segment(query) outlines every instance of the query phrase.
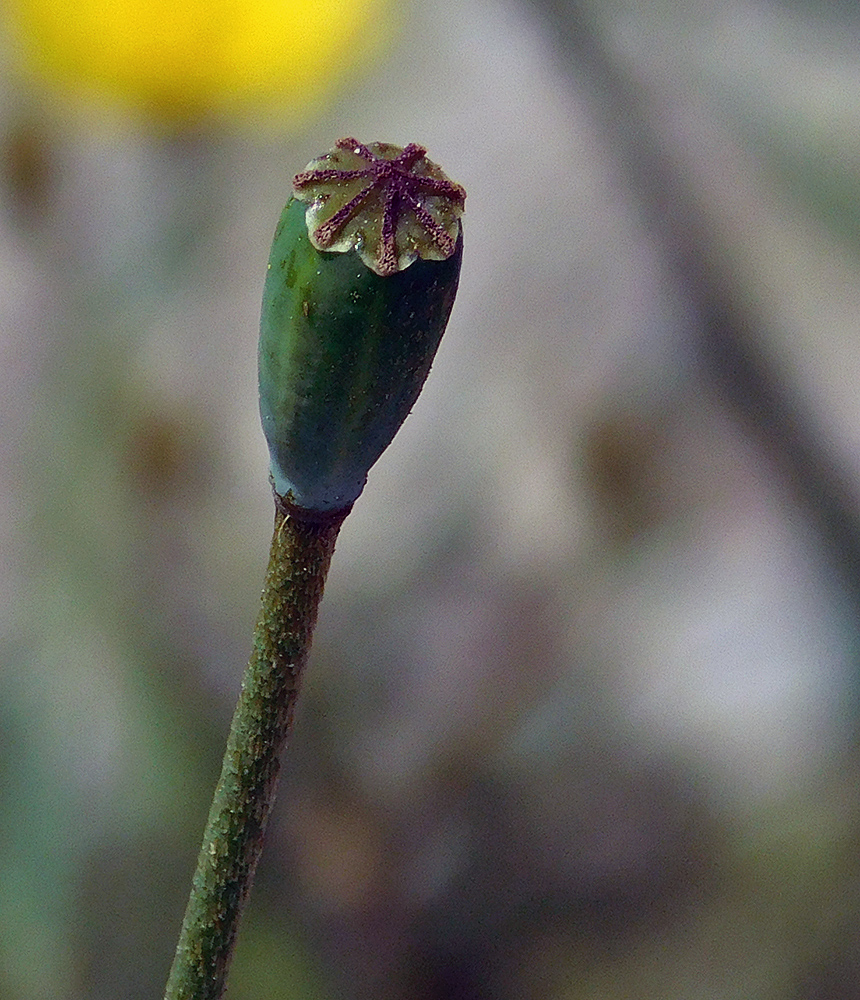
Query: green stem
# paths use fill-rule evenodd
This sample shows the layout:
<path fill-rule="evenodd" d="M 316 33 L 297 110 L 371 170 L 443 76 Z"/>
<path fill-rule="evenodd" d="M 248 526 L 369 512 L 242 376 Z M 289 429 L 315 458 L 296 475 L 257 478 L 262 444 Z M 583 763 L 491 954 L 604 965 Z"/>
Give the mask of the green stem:
<path fill-rule="evenodd" d="M 266 823 L 274 802 L 282 752 L 290 732 L 302 674 L 307 659 L 325 581 L 339 529 L 349 509 L 312 521 L 290 514 L 276 496 L 275 524 L 260 614 L 255 632 L 254 644 L 231 727 L 219 782 L 215 791 L 181 932 L 164 1000 L 219 1000 L 223 995 L 241 913 L 248 896 L 261 850 Z"/>

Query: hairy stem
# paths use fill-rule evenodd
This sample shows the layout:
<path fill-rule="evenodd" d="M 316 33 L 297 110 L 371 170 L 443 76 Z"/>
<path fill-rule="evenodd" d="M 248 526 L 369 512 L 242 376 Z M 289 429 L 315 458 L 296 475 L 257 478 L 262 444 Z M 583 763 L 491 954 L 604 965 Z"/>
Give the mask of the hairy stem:
<path fill-rule="evenodd" d="M 281 755 L 293 723 L 294 710 L 335 542 L 347 509 L 311 521 L 288 511 L 277 496 L 275 524 L 262 602 L 251 655 L 229 735 L 220 778 L 215 791 L 180 936 L 165 993 L 165 1000 L 218 1000 L 223 996 L 241 914 L 248 896 L 263 843 L 265 827 L 275 799 Z"/>

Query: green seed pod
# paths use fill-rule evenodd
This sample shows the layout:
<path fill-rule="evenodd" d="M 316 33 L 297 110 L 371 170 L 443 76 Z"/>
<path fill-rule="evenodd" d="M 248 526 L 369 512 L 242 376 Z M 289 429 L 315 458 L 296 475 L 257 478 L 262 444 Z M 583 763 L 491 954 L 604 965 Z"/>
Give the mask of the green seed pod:
<path fill-rule="evenodd" d="M 348 509 L 363 490 L 369 470 L 393 438 L 415 402 L 427 376 L 453 306 L 462 255 L 461 216 L 466 193 L 425 157 L 424 148 L 411 144 L 403 149 L 382 142 L 367 146 L 346 138 L 293 179 L 295 192 L 284 209 L 274 237 L 263 296 L 259 350 L 260 413 L 271 460 L 271 472 L 276 494 L 292 507 L 320 513 Z"/>

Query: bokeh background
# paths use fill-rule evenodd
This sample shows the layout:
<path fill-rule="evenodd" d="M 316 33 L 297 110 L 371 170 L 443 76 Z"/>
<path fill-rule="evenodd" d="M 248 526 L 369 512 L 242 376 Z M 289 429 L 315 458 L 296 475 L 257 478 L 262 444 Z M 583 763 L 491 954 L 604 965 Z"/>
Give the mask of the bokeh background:
<path fill-rule="evenodd" d="M 272 517 L 255 388 L 256 325 L 268 247 L 293 174 L 340 136 L 422 144 L 468 192 L 465 260 L 458 304 L 425 391 L 342 530 L 282 786 L 228 989 L 229 1000 L 849 1000 L 860 997 L 860 773 L 856 749 L 860 647 L 860 22 L 854 5 L 782 0 L 580 0 L 171 0 L 11 0 L 2 16 L 0 118 L 0 990 L 3 1000 L 131 1000 L 161 996 L 257 610 Z"/>

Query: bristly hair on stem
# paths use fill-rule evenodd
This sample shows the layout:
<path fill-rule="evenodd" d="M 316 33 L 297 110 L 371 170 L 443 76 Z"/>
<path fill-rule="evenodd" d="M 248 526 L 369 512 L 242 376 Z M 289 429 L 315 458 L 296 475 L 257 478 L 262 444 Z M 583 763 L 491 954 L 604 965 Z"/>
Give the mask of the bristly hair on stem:
<path fill-rule="evenodd" d="M 349 509 L 306 520 L 278 503 L 260 615 L 255 630 L 253 648 L 229 735 L 220 778 L 213 799 L 177 949 L 164 1000 L 221 1000 L 241 914 L 249 893 L 262 847 L 266 824 L 275 799 L 282 752 L 292 728 L 295 707 L 326 578 L 340 526 Z"/>

